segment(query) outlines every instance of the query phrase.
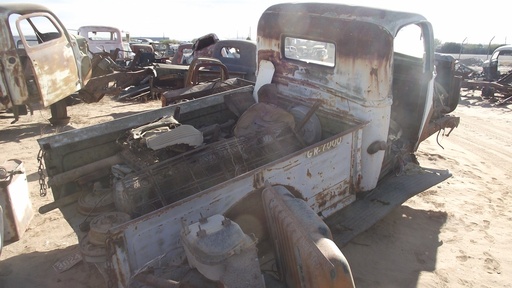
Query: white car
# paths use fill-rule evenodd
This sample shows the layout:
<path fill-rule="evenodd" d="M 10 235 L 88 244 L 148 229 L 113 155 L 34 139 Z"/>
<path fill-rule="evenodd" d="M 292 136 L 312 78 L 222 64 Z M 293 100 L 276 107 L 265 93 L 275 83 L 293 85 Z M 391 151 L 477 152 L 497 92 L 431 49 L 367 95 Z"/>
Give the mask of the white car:
<path fill-rule="evenodd" d="M 294 46 L 286 46 L 285 49 L 285 57 L 290 58 L 299 58 L 297 48 Z"/>
<path fill-rule="evenodd" d="M 311 54 L 314 59 L 317 60 L 323 61 L 327 59 L 328 57 L 328 52 L 323 45 L 317 45 L 312 48 L 312 52 Z"/>

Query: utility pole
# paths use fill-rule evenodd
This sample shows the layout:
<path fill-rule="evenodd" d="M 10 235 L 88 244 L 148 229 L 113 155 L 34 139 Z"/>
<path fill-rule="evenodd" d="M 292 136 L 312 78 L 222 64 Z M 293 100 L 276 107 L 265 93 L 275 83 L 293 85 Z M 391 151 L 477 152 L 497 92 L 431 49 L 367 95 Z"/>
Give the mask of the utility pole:
<path fill-rule="evenodd" d="M 465 37 L 463 41 L 462 40 L 459 54 L 458 60 L 460 60 L 461 55 L 463 48 L 464 43 L 467 39 L 467 37 Z"/>
<path fill-rule="evenodd" d="M 486 54 L 486 59 L 487 61 L 490 53 L 490 48 L 492 40 L 496 37 L 494 35 L 489 42 L 488 47 L 487 56 Z"/>

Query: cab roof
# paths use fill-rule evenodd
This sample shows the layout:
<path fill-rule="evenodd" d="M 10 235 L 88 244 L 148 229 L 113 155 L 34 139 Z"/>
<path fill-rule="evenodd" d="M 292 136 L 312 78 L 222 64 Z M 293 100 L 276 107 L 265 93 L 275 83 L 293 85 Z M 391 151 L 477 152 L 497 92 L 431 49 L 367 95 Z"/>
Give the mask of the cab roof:
<path fill-rule="evenodd" d="M 273 13 L 292 14 L 303 13 L 311 16 L 315 15 L 324 17 L 328 17 L 372 23 L 381 26 L 391 34 L 395 36 L 400 28 L 413 23 L 428 22 L 426 18 L 420 14 L 396 11 L 376 8 L 359 6 L 355 6 L 333 3 L 319 3 L 307 2 L 305 3 L 284 3 L 273 5 L 266 9 L 265 13 Z"/>

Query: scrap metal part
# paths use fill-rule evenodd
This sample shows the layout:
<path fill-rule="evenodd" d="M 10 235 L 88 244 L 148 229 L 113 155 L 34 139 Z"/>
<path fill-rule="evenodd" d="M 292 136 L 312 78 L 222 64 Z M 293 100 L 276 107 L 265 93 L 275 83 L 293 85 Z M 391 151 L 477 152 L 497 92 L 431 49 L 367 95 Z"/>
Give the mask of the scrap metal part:
<path fill-rule="evenodd" d="M 89 81 L 83 88 L 78 91 L 80 98 L 86 103 L 92 103 L 100 101 L 106 94 L 116 96 L 125 88 L 135 85 L 135 86 L 140 85 L 143 81 L 149 77 L 155 77 L 156 75 L 153 69 L 149 68 L 137 71 L 127 71 L 121 72 L 117 71 L 112 73 L 92 78 Z"/>

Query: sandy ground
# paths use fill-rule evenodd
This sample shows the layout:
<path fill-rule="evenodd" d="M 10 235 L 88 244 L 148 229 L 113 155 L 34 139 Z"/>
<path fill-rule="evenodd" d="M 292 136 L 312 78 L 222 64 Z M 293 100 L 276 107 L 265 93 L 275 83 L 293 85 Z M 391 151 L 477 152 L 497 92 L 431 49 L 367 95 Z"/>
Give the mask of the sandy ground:
<path fill-rule="evenodd" d="M 350 263 L 357 287 L 512 287 L 512 224 L 512 197 L 509 181 L 512 176 L 512 135 L 509 130 L 512 123 L 511 104 L 495 107 L 487 100 L 483 100 L 476 91 L 464 91 L 460 104 L 454 114 L 461 116 L 461 124 L 448 136 L 434 135 L 422 143 L 416 155 L 423 167 L 451 170 L 452 177 L 411 199 L 405 203 L 342 249 Z M 13 158 L 23 161 L 26 168 L 34 216 L 21 240 L 5 246 L 0 259 L 0 288 L 34 287 L 107 287 L 97 269 L 81 262 L 64 272 L 58 274 L 52 265 L 76 251 L 78 240 L 73 230 L 63 218 L 59 209 L 45 214 L 38 214 L 38 207 L 53 201 L 51 194 L 40 198 L 37 168 L 37 156 L 39 149 L 36 139 L 63 130 L 50 127 L 46 119 L 50 118 L 48 109 L 42 109 L 22 118 L 15 124 L 9 124 L 13 119 L 0 113 L 0 161 Z M 66 129 L 78 128 L 106 121 L 140 111 L 160 107 L 158 100 L 147 103 L 121 103 L 106 98 L 96 104 L 81 104 L 70 107 L 68 111 L 73 120 Z"/>

